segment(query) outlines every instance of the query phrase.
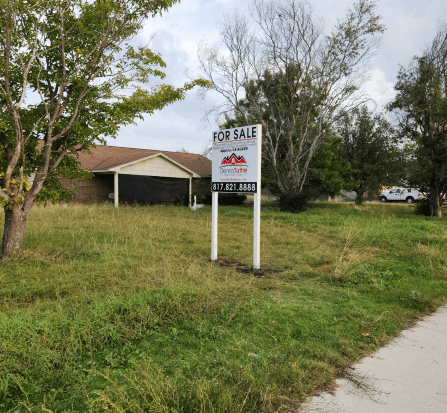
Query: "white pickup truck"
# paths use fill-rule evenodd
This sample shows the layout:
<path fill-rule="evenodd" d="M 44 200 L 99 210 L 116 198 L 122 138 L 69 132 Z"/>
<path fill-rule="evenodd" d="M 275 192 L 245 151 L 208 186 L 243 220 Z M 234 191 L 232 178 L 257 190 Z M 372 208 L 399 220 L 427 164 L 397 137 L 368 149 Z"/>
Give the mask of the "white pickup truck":
<path fill-rule="evenodd" d="M 395 188 L 388 192 L 384 192 L 379 194 L 379 199 L 381 202 L 396 201 L 411 203 L 418 201 L 424 198 L 424 195 L 416 189 L 412 188 Z"/>

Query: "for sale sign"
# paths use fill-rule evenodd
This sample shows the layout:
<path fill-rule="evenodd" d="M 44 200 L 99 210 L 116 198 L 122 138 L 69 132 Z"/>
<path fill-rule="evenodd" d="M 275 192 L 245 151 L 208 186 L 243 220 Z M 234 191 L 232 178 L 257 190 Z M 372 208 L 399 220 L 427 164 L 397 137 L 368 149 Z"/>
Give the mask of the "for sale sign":
<path fill-rule="evenodd" d="M 253 193 L 253 205 L 254 209 L 253 220 L 253 265 L 255 269 L 260 268 L 260 203 L 261 159 L 262 125 L 251 125 L 242 127 L 213 132 L 212 139 L 212 225 L 211 248 L 211 260 L 217 260 L 218 202 L 218 192 L 240 192 Z"/>
<path fill-rule="evenodd" d="M 213 132 L 212 141 L 212 191 L 217 192 L 237 192 L 256 193 L 260 190 L 261 166 L 261 145 L 262 125 L 251 125 L 242 127 L 217 131 Z"/>

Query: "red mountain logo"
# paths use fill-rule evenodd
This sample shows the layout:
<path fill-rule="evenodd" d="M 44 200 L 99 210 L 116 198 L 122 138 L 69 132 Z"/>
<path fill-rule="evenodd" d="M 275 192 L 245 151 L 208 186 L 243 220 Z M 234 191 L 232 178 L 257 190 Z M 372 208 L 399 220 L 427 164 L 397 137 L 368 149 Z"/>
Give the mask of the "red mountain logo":
<path fill-rule="evenodd" d="M 224 157 L 224 158 L 221 163 L 221 165 L 230 165 L 247 164 L 247 163 L 243 156 L 239 156 L 239 157 L 233 153 L 232 155 L 228 157 Z"/>

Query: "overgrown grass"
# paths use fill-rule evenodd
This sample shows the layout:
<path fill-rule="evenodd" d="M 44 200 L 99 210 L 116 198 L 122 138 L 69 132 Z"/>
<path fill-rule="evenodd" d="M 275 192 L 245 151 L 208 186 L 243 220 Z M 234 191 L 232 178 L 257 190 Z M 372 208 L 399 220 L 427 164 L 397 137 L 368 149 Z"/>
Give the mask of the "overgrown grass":
<path fill-rule="evenodd" d="M 116 209 L 110 206 L 53 206 L 33 208 L 30 216 L 23 251 L 0 264 L 0 412 L 258 412 L 279 411 L 296 406 L 305 396 L 332 385 L 345 368 L 386 343 L 418 317 L 434 310 L 447 300 L 447 220 L 416 216 L 408 205 L 366 205 L 315 203 L 309 211 L 296 215 L 279 212 L 270 200 L 262 213 L 261 267 L 277 270 L 261 277 L 237 272 L 236 266 L 220 266 L 210 261 L 211 208 L 194 211 L 179 207 L 141 207 Z M 242 207 L 219 207 L 219 255 L 252 265 L 252 209 L 248 203 Z"/>

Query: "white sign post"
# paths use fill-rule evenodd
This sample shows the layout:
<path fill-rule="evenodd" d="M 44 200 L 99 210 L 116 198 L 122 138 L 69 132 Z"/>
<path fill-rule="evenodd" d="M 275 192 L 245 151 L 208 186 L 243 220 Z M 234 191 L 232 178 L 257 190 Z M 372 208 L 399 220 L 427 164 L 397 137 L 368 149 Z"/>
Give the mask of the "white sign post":
<path fill-rule="evenodd" d="M 254 193 L 254 222 L 253 245 L 253 267 L 256 269 L 260 268 L 260 203 L 261 179 L 262 125 L 251 125 L 238 128 L 229 129 L 213 132 L 212 139 L 212 232 L 211 259 L 217 260 L 218 207 L 218 193 Z"/>

